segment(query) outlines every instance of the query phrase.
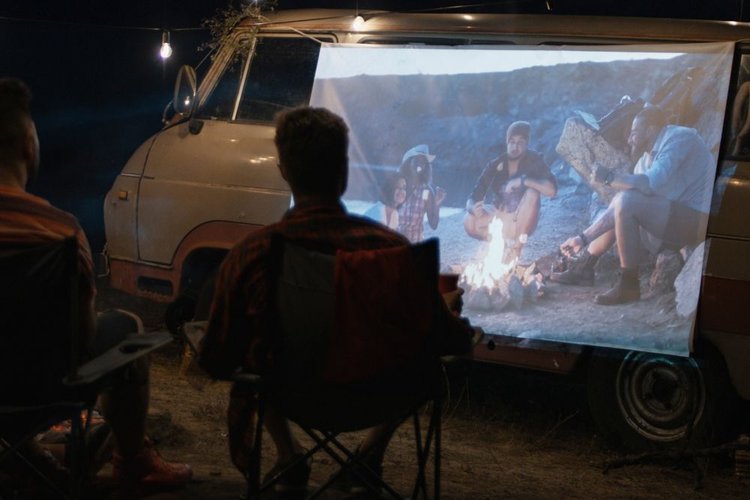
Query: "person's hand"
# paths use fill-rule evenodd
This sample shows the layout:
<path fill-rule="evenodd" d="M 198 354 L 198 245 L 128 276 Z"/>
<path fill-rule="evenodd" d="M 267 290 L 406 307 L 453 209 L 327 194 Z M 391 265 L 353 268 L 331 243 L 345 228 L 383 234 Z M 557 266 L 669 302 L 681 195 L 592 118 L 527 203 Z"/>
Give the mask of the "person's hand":
<path fill-rule="evenodd" d="M 484 205 L 483 201 L 473 202 L 473 200 L 467 200 L 467 212 L 472 215 L 477 217 L 481 217 L 485 212 Z"/>
<path fill-rule="evenodd" d="M 506 184 L 504 188 L 504 193 L 510 193 L 520 189 L 523 187 L 524 177 L 520 176 L 509 180 Z"/>
<path fill-rule="evenodd" d="M 464 289 L 458 286 L 455 290 L 442 294 L 443 299 L 445 302 L 449 310 L 456 316 L 460 316 L 462 311 L 463 303 L 462 295 L 464 294 Z"/>
<path fill-rule="evenodd" d="M 443 202 L 445 198 L 447 193 L 444 189 L 440 187 L 436 187 L 435 190 L 435 197 L 434 195 L 435 203 L 436 205 L 440 205 Z"/>
<path fill-rule="evenodd" d="M 560 247 L 561 252 L 567 257 L 572 257 L 579 253 L 583 247 L 583 242 L 579 236 L 573 236 L 561 244 Z"/>
<path fill-rule="evenodd" d="M 611 169 L 604 167 L 600 165 L 596 165 L 594 169 L 593 176 L 593 182 L 601 184 L 607 184 L 607 181 L 613 173 Z"/>
<path fill-rule="evenodd" d="M 478 345 L 484 337 L 485 333 L 481 327 L 476 326 L 472 326 L 473 332 L 471 344 L 474 346 Z"/>

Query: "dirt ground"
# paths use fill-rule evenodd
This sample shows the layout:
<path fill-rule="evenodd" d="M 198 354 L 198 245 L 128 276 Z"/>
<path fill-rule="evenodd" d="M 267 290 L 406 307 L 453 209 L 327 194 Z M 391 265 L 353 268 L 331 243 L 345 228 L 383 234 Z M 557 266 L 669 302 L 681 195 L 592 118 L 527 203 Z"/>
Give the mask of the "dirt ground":
<path fill-rule="evenodd" d="M 617 451 L 609 449 L 600 441 L 588 415 L 582 385 L 574 380 L 501 367 L 474 365 L 452 375 L 450 397 L 444 413 L 442 479 L 443 499 L 556 498 L 750 498 L 750 479 L 735 476 L 731 455 L 727 455 L 699 463 L 705 473 L 702 488 L 695 489 L 696 478 L 690 463 L 674 461 L 633 465 L 604 472 L 606 462 L 621 457 Z M 156 353 L 151 360 L 153 377 L 149 429 L 166 459 L 189 462 L 195 470 L 194 480 L 185 489 L 151 498 L 218 499 L 236 499 L 244 487 L 242 478 L 229 461 L 224 416 L 229 388 L 227 384 L 208 380 L 193 363 L 186 372 L 181 374 L 182 349 L 175 343 Z M 405 425 L 398 430 L 386 456 L 384 474 L 404 495 L 409 492 L 408 481 L 414 474 L 411 426 Z M 98 301 L 99 308 L 118 306 L 139 312 L 148 330 L 163 328 L 163 307 L 113 291 L 102 281 Z M 318 457 L 313 465 L 312 483 L 322 482 L 333 470 L 331 461 Z M 264 441 L 265 469 L 272 465 L 273 452 L 269 443 Z"/>

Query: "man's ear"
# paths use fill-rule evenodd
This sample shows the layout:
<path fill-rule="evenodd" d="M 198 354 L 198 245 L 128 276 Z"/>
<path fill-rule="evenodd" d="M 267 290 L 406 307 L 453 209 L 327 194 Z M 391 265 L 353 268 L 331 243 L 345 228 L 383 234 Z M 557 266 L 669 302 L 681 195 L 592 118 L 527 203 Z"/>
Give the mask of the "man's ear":
<path fill-rule="evenodd" d="M 37 174 L 39 166 L 40 154 L 39 141 L 35 126 L 32 121 L 26 128 L 26 133 L 23 141 L 21 154 L 23 155 L 23 159 L 27 169 L 28 178 L 33 179 Z"/>

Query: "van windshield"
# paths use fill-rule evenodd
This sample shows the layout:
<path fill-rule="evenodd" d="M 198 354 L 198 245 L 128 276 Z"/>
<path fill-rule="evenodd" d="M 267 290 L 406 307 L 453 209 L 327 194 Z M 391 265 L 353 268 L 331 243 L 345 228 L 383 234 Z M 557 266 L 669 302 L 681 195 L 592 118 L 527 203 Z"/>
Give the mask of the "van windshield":
<path fill-rule="evenodd" d="M 225 69 L 214 90 L 198 113 L 198 117 L 211 119 L 271 122 L 280 110 L 307 104 L 311 93 L 320 50 L 320 44 L 307 38 L 259 37 L 243 84 L 241 86 L 246 57 L 234 57 Z M 236 110 L 237 97 L 241 91 L 241 96 Z"/>

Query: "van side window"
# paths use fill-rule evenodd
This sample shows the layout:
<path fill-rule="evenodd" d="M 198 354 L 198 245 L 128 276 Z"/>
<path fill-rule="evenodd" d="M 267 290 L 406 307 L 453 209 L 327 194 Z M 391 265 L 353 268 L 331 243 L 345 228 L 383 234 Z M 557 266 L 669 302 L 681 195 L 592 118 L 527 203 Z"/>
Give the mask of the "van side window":
<path fill-rule="evenodd" d="M 315 74 L 321 44 L 306 38 L 282 38 L 266 37 L 258 39 L 236 119 L 268 122 L 273 121 L 275 114 L 284 109 L 308 104 Z"/>

